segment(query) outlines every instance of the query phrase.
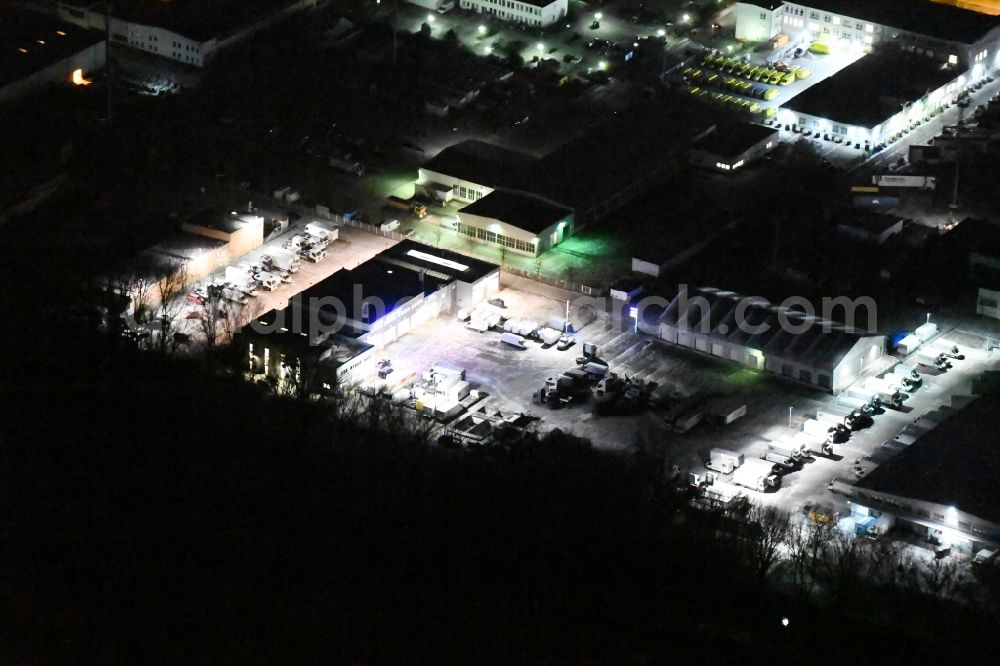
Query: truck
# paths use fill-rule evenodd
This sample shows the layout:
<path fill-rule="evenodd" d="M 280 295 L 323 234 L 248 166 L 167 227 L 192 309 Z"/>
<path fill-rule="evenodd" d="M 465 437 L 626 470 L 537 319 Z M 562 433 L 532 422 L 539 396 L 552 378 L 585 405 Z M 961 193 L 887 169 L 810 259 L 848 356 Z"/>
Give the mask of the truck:
<path fill-rule="evenodd" d="M 253 280 L 257 282 L 261 287 L 268 291 L 272 291 L 280 285 L 280 279 L 276 276 L 267 272 L 258 272 L 253 275 Z"/>
<path fill-rule="evenodd" d="M 523 337 L 514 333 L 508 332 L 503 332 L 500 337 L 501 342 L 522 350 L 527 348 Z"/>
<path fill-rule="evenodd" d="M 870 406 L 874 412 L 880 405 L 880 400 L 876 392 L 863 385 L 856 383 L 848 388 L 842 395 L 850 398 L 854 398 L 862 400 Z"/>
<path fill-rule="evenodd" d="M 315 223 L 308 223 L 304 230 L 306 234 L 303 243 L 307 242 L 324 249 L 333 241 L 338 239 L 339 234 L 336 229 L 330 230 L 323 227 Z"/>
<path fill-rule="evenodd" d="M 814 456 L 832 457 L 834 454 L 833 444 L 828 437 L 819 437 L 811 435 L 804 431 L 802 431 L 793 436 L 790 444 L 802 447 L 803 457 L 808 456 Z"/>
<path fill-rule="evenodd" d="M 857 410 L 863 413 L 870 413 L 873 411 L 869 402 L 860 398 L 843 395 L 838 398 L 838 404 Z"/>
<path fill-rule="evenodd" d="M 411 213 L 419 219 L 424 219 L 427 215 L 427 206 L 421 203 L 413 200 L 408 200 L 395 196 L 389 196 L 386 200 L 389 206 Z"/>
<path fill-rule="evenodd" d="M 309 247 L 300 250 L 299 255 L 303 258 L 313 263 L 317 263 L 323 260 L 327 255 L 327 250 L 319 247 Z"/>
<path fill-rule="evenodd" d="M 222 298 L 229 301 L 243 305 L 247 305 L 250 299 L 248 297 L 244 292 L 232 287 L 225 287 L 222 291 Z"/>
<path fill-rule="evenodd" d="M 896 385 L 888 380 L 874 377 L 869 377 L 865 382 L 865 388 L 873 391 L 882 404 L 896 408 L 902 405 L 903 399 L 902 394 Z"/>
<path fill-rule="evenodd" d="M 790 470 L 795 469 L 796 461 L 792 458 L 768 451 L 762 456 L 763 460 L 772 463 L 785 470 Z"/>
<path fill-rule="evenodd" d="M 747 459 L 742 465 L 733 471 L 733 483 L 760 492 L 765 492 L 769 489 L 777 487 L 780 481 L 779 477 L 774 471 L 774 463 L 759 459 Z"/>
<path fill-rule="evenodd" d="M 815 439 L 816 441 L 831 444 L 841 442 L 849 435 L 849 430 L 844 424 L 834 425 L 814 419 L 808 419 L 803 423 L 802 432 Z"/>
<path fill-rule="evenodd" d="M 282 251 L 274 251 L 269 255 L 272 267 L 291 273 L 298 272 L 301 261 L 298 256 Z"/>
<path fill-rule="evenodd" d="M 834 405 L 827 405 L 823 410 L 817 410 L 816 419 L 822 422 L 828 423 L 832 426 L 840 425 L 845 426 L 850 430 L 855 429 L 855 425 L 862 421 L 862 413 L 857 410 L 841 405 L 832 404 Z"/>
<path fill-rule="evenodd" d="M 710 452 L 710 457 L 706 465 L 708 469 L 725 474 L 731 473 L 743 464 L 744 460 L 743 454 L 738 453 L 724 448 L 713 448 Z"/>
<path fill-rule="evenodd" d="M 774 443 L 767 444 L 767 453 L 772 453 L 792 459 L 797 460 L 805 456 L 805 446 L 792 440 L 784 440 Z"/>
<path fill-rule="evenodd" d="M 922 385 L 922 376 L 911 366 L 903 364 L 898 364 L 893 369 L 893 379 L 899 381 L 901 387 L 906 391 L 911 393 Z"/>
<path fill-rule="evenodd" d="M 328 162 L 330 166 L 347 173 L 351 173 L 359 177 L 364 175 L 365 169 L 363 163 L 356 159 L 349 153 L 336 153 L 329 156 Z"/>
<path fill-rule="evenodd" d="M 250 295 L 256 294 L 256 283 L 253 281 L 251 272 L 244 267 L 234 266 L 227 266 L 225 270 L 225 281 L 236 289 Z"/>
<path fill-rule="evenodd" d="M 918 351 L 917 358 L 917 363 L 941 370 L 946 370 L 951 368 L 951 363 L 945 355 L 935 350 L 925 350 Z"/>

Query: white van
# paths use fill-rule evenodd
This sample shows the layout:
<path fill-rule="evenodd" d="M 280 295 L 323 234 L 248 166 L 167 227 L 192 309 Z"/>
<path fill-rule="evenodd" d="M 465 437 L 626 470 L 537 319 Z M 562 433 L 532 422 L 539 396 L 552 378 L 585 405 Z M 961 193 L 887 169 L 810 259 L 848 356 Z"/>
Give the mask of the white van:
<path fill-rule="evenodd" d="M 522 336 L 512 333 L 506 332 L 501 334 L 500 340 L 504 343 L 508 344 L 519 349 L 526 349 L 525 340 Z"/>

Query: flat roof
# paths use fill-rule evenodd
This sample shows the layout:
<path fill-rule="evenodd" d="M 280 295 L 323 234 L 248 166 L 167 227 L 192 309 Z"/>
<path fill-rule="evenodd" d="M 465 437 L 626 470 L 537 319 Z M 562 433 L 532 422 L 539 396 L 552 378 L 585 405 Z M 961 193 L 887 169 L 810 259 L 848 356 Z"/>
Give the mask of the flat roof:
<path fill-rule="evenodd" d="M 714 155 L 725 158 L 731 158 L 741 155 L 758 144 L 779 134 L 777 129 L 754 123 L 742 122 L 740 123 L 730 123 L 717 126 L 715 130 L 703 139 L 695 144 L 692 148 Z"/>
<path fill-rule="evenodd" d="M 510 190 L 498 189 L 460 210 L 458 214 L 470 214 L 500 220 L 506 223 L 536 234 L 544 231 L 572 214 L 572 209 L 552 203 L 534 195 Z"/>
<path fill-rule="evenodd" d="M 0 87 L 25 78 L 34 73 L 104 40 L 104 35 L 99 31 L 92 31 L 62 22 L 50 15 L 22 9 L 5 8 L 0 10 Z"/>
<path fill-rule="evenodd" d="M 251 23 L 277 12 L 292 4 L 294 0 L 129 0 L 129 2 L 114 2 L 112 15 L 126 21 L 163 28 L 192 39 L 206 41 L 214 37 L 224 37 Z M 63 4 L 68 4 L 103 14 L 105 3 L 92 0 L 63 0 Z"/>
<path fill-rule="evenodd" d="M 516 186 L 521 181 L 522 171 L 536 159 L 532 155 L 475 139 L 467 139 L 444 149 L 424 164 L 422 168 L 431 171 L 458 178 L 489 187 Z"/>
<path fill-rule="evenodd" d="M 669 168 L 671 157 L 687 150 L 696 136 L 723 117 L 722 112 L 685 98 L 672 100 L 668 103 L 652 101 L 639 104 L 629 109 L 617 112 L 609 119 L 589 128 L 586 132 L 564 144 L 531 165 L 527 176 L 529 185 L 522 188 L 567 206 L 577 208 L 609 198 L 634 185 L 637 180 L 650 177 L 651 173 Z"/>
<path fill-rule="evenodd" d="M 948 41 L 970 44 L 975 42 L 1000 25 L 1000 18 L 967 10 L 959 7 L 931 2 L 927 0 L 804 0 L 801 4 L 818 10 L 830 12 Z"/>
<path fill-rule="evenodd" d="M 899 112 L 904 104 L 918 100 L 928 93 L 952 81 L 964 72 L 964 68 L 946 67 L 930 59 L 900 52 L 879 51 L 862 57 L 830 77 L 810 87 L 784 104 L 782 108 L 823 118 L 839 123 L 868 128 L 872 128 Z"/>
<path fill-rule="evenodd" d="M 246 226 L 251 223 L 244 218 L 248 215 L 239 214 L 233 215 L 231 211 L 227 211 L 219 209 L 207 209 L 194 214 L 184 223 L 188 224 L 200 226 L 225 232 L 230 234 Z"/>
<path fill-rule="evenodd" d="M 1000 394 L 982 395 L 964 409 L 925 434 L 897 455 L 876 468 L 857 483 L 857 487 L 952 507 L 994 523 L 1000 523 L 1000 451 L 996 445 L 995 416 L 1000 408 Z"/>
<path fill-rule="evenodd" d="M 350 336 L 337 332 L 325 332 L 309 338 L 308 331 L 295 329 L 299 323 L 304 329 L 307 323 L 297 318 L 292 305 L 282 310 L 270 310 L 256 319 L 261 325 L 269 327 L 280 317 L 289 328 L 260 334 L 250 325 L 244 327 L 243 331 L 253 336 L 265 336 L 276 341 L 285 348 L 297 351 L 301 354 L 309 353 L 315 355 L 321 362 L 330 364 L 334 369 L 343 365 L 374 347 Z"/>
<path fill-rule="evenodd" d="M 499 270 L 499 265 L 446 250 L 430 246 L 407 239 L 402 241 L 391 248 L 377 255 L 378 260 L 415 271 L 421 270 L 471 284 Z"/>

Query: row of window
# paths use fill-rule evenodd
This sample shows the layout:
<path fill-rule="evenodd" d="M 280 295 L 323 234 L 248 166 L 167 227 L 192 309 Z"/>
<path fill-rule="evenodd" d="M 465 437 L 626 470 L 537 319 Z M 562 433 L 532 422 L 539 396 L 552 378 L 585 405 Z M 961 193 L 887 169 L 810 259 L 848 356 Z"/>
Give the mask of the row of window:
<path fill-rule="evenodd" d="M 524 3 L 516 2 L 512 0 L 480 0 L 481 4 L 493 5 L 517 10 L 523 13 L 538 15 L 541 16 L 541 7 L 526 5 Z"/>
<path fill-rule="evenodd" d="M 908 504 L 903 504 L 890 497 L 880 496 L 882 495 L 874 496 L 862 491 L 857 491 L 856 497 L 862 500 L 890 506 L 925 519 L 931 519 L 940 523 L 946 524 L 946 515 L 936 512 L 932 513 L 926 509 L 919 507 L 914 507 Z M 983 536 L 990 534 L 989 530 L 980 525 L 971 523 L 971 521 L 956 521 L 957 527 L 961 530 L 972 533 L 976 535 Z"/>
<path fill-rule="evenodd" d="M 458 198 L 468 201 L 475 201 L 483 197 L 483 193 L 477 188 L 458 186 Z"/>
<path fill-rule="evenodd" d="M 489 243 L 494 244 L 532 254 L 536 254 L 536 244 L 523 241 L 490 231 L 458 222 L 456 228 L 459 233 L 485 241 Z"/>

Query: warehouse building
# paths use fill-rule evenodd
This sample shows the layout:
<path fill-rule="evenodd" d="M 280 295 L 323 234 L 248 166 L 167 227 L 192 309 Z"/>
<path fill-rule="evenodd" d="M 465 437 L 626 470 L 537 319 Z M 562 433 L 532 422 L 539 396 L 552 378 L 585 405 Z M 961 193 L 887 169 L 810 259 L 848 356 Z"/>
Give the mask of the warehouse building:
<path fill-rule="evenodd" d="M 63 20 L 85 28 L 104 31 L 109 27 L 113 43 L 127 46 L 197 67 L 204 67 L 218 51 L 242 40 L 298 11 L 316 7 L 320 0 L 213 0 L 209 3 L 198 0 L 137 0 L 114 3 L 109 26 L 105 12 L 106 3 L 92 0 L 63 0 L 52 5 L 52 10 Z"/>
<path fill-rule="evenodd" d="M 660 317 L 658 335 L 665 341 L 699 352 L 738 363 L 752 369 L 765 371 L 831 392 L 838 392 L 881 365 L 885 351 L 885 337 L 856 332 L 832 321 L 773 304 L 761 298 L 745 297 L 735 293 L 711 288 L 690 291 L 683 290 L 675 296 Z"/>
<path fill-rule="evenodd" d="M 898 528 L 913 532 L 930 541 L 964 554 L 973 554 L 981 548 L 995 548 L 1000 542 L 1000 487 L 996 482 L 1000 466 L 1000 451 L 995 442 L 995 416 L 1000 408 L 1000 395 L 988 394 L 977 398 L 960 410 L 947 409 L 943 420 L 920 419 L 930 429 L 877 466 L 854 485 L 842 480 L 835 482 L 834 489 L 848 496 L 855 522 L 863 525 L 884 516 Z"/>
<path fill-rule="evenodd" d="M 778 129 L 752 123 L 742 122 L 714 126 L 706 136 L 693 144 L 690 153 L 690 160 L 692 165 L 717 171 L 730 172 L 749 165 L 762 158 L 778 145 Z"/>
<path fill-rule="evenodd" d="M 263 244 L 263 218 L 258 216 L 242 215 L 209 210 L 198 214 L 182 224 L 180 230 L 142 252 L 132 263 L 131 274 L 152 287 L 139 290 L 147 300 L 158 298 L 160 294 L 174 293 L 226 266 L 239 257 Z"/>
<path fill-rule="evenodd" d="M 768 0 L 744 0 L 736 4 L 736 38 L 753 42 L 770 39 L 780 34 L 788 35 L 791 45 L 808 45 L 814 41 L 821 41 L 833 49 L 861 49 L 882 45 L 894 45 L 904 51 L 968 69 L 975 80 L 1000 65 L 1000 20 L 995 17 L 925 0 L 813 0 L 803 3 Z"/>
<path fill-rule="evenodd" d="M 522 254 L 536 256 L 556 245 L 573 234 L 573 211 L 537 196 L 516 191 L 500 189 L 468 205 L 457 214 L 456 231 L 469 237 Z"/>
<path fill-rule="evenodd" d="M 294 387 L 303 394 L 320 393 L 335 386 L 349 386 L 361 383 L 376 372 L 375 348 L 357 339 L 335 332 L 321 332 L 311 336 L 306 330 L 294 330 L 288 326 L 296 316 L 290 307 L 283 310 L 273 310 L 259 317 L 249 326 L 242 329 L 236 338 L 246 370 L 251 376 L 261 379 L 273 379 L 285 388 Z"/>
<path fill-rule="evenodd" d="M 471 308 L 499 291 L 499 267 L 494 264 L 406 240 L 352 269 L 342 269 L 295 296 L 284 317 L 282 326 L 295 334 L 314 338 L 323 333 L 336 333 L 379 349 L 397 340 L 430 318 L 462 308 Z"/>
<path fill-rule="evenodd" d="M 943 65 L 933 60 L 891 51 L 881 51 L 859 59 L 832 76 L 815 84 L 782 105 L 777 117 L 779 124 L 795 129 L 818 133 L 830 139 L 840 138 L 861 148 L 865 144 L 874 145 L 896 136 L 952 100 L 971 80 L 961 65 Z"/>
<path fill-rule="evenodd" d="M 459 6 L 463 9 L 494 16 L 504 21 L 532 27 L 546 27 L 558 21 L 567 15 L 568 7 L 568 0 L 460 0 Z"/>
<path fill-rule="evenodd" d="M 499 187 L 516 189 L 520 186 L 525 170 L 536 159 L 531 155 L 474 139 L 469 139 L 445 148 L 419 168 L 416 189 L 428 197 L 444 203 L 454 200 L 460 203 L 470 203 L 480 199 Z"/>
<path fill-rule="evenodd" d="M 72 84 L 75 72 L 77 85 L 89 83 L 85 77 L 104 68 L 106 60 L 106 46 L 103 33 L 86 29 L 60 21 L 49 15 L 24 9 L 4 8 L 0 10 L 0 44 L 4 45 L 0 57 L 0 103 L 21 99 L 51 84 Z"/>

